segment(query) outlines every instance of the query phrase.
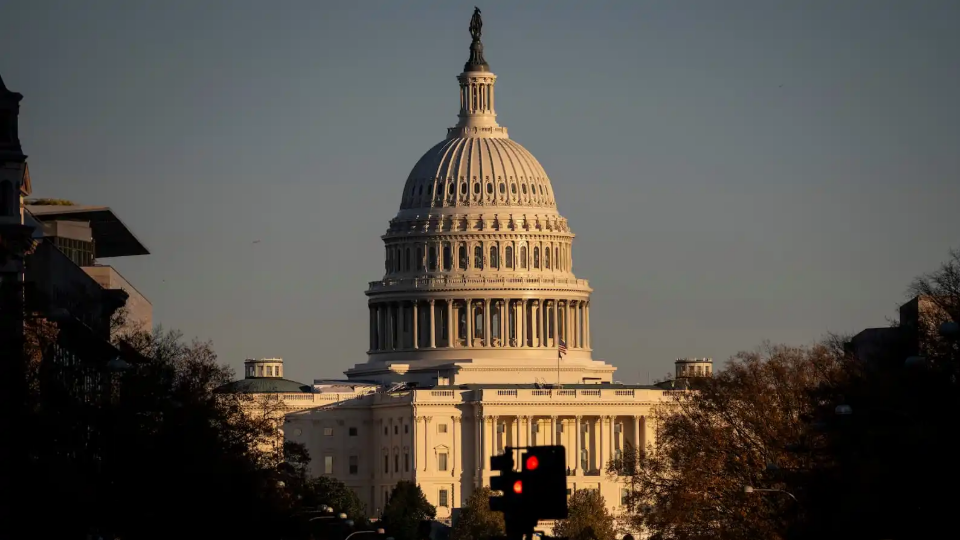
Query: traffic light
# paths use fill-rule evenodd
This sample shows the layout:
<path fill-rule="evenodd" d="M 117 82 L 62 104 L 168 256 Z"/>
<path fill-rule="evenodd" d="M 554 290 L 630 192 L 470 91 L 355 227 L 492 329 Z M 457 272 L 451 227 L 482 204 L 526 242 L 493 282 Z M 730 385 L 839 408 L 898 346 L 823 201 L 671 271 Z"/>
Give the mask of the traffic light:
<path fill-rule="evenodd" d="M 514 471 L 515 465 L 512 448 L 506 446 L 504 455 L 491 456 L 491 471 L 500 471 L 500 476 L 493 476 L 490 480 L 491 490 L 503 492 L 503 496 L 491 496 L 489 502 L 490 510 L 509 514 L 516 508 L 518 496 L 522 493 L 522 481 Z"/>
<path fill-rule="evenodd" d="M 502 512 L 510 529 L 511 523 L 535 524 L 538 520 L 549 519 L 565 519 L 567 515 L 565 448 L 561 446 L 527 447 L 521 457 L 521 471 L 516 472 L 513 454 L 516 449 L 507 447 L 503 455 L 491 457 L 491 469 L 500 472 L 499 476 L 490 477 L 491 490 L 502 492 L 503 496 L 490 496 L 490 510 Z"/>
<path fill-rule="evenodd" d="M 531 516 L 538 520 L 551 519 L 567 519 L 566 474 L 565 450 L 563 446 L 539 446 L 528 448 L 523 456 L 521 477 L 523 482 L 524 500 L 523 507 Z"/>

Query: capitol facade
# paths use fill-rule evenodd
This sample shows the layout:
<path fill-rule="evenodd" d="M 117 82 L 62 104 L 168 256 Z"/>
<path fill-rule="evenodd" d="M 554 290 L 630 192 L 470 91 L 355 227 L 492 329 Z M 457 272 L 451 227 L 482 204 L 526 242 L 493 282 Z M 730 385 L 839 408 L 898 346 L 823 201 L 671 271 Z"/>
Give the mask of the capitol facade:
<path fill-rule="evenodd" d="M 384 275 L 367 288 L 369 315 L 368 360 L 347 370 L 344 385 L 355 384 L 353 397 L 288 413 L 284 430 L 286 439 L 305 444 L 312 457 L 312 474 L 336 477 L 357 492 L 373 516 L 383 509 L 394 485 L 401 480 L 415 481 L 438 511 L 439 520 L 450 520 L 476 487 L 490 485 L 490 456 L 502 453 L 505 447 L 552 444 L 565 445 L 568 463 L 568 493 L 582 489 L 600 490 L 614 515 L 621 512 L 625 484 L 605 472 L 607 463 L 629 447 L 652 447 L 656 442 L 656 408 L 673 400 L 671 387 L 613 383 L 615 367 L 592 357 L 590 284 L 574 275 L 573 231 L 558 210 L 556 195 L 545 169 L 529 151 L 509 137 L 496 115 L 496 77 L 484 57 L 479 18 L 475 16 L 468 60 L 458 78 L 459 122 L 415 163 L 403 187 L 398 211 L 384 235 Z"/>

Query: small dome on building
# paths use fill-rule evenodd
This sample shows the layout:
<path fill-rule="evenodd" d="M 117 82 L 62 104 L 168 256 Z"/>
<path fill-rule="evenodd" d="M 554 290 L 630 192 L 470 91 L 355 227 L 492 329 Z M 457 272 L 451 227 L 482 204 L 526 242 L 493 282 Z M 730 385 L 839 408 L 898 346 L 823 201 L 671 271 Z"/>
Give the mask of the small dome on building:
<path fill-rule="evenodd" d="M 675 374 L 676 378 L 708 377 L 712 376 L 713 361 L 712 358 L 678 358 L 675 362 Z"/>

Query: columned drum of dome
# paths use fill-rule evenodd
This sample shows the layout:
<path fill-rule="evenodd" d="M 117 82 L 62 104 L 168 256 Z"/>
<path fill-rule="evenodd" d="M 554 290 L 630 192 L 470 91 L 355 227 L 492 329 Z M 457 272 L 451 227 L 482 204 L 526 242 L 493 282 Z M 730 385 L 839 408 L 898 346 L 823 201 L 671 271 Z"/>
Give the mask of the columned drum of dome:
<path fill-rule="evenodd" d="M 573 232 L 558 211 L 554 192 L 545 169 L 531 153 L 510 138 L 507 129 L 497 123 L 495 91 L 496 79 L 483 55 L 479 16 L 475 25 L 472 21 L 470 57 L 459 77 L 459 120 L 443 140 L 428 150 L 414 165 L 401 192 L 400 209 L 384 235 L 384 277 L 369 284 L 369 361 L 346 372 L 352 378 L 426 382 L 444 377 L 449 383 L 494 382 L 560 382 L 609 381 L 615 368 L 591 358 L 589 283 L 573 275 Z M 566 346 L 566 354 L 558 361 L 561 342 Z"/>

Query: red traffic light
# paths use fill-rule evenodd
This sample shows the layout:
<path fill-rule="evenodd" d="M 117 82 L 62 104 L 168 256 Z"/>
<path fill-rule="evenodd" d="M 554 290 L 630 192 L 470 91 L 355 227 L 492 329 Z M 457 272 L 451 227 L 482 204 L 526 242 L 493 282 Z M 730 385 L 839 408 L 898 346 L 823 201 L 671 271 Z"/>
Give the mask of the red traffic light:
<path fill-rule="evenodd" d="M 513 491 L 517 494 L 522 494 L 523 488 L 522 481 L 518 480 L 513 484 Z"/>
<path fill-rule="evenodd" d="M 525 465 L 525 470 L 535 470 L 539 467 L 539 462 L 538 458 L 534 455 L 535 456 L 530 456 L 526 458 Z"/>

